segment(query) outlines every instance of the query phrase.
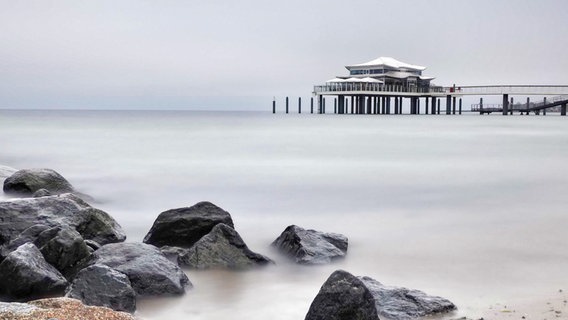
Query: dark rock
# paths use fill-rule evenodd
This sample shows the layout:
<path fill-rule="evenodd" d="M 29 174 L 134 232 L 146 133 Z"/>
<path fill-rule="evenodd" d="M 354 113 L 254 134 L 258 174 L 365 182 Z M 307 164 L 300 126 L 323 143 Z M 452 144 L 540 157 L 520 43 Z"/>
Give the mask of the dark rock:
<path fill-rule="evenodd" d="M 79 233 L 70 227 L 65 226 L 53 228 L 58 232 L 55 235 L 45 242 L 45 244 L 41 243 L 36 244 L 39 248 L 47 262 L 55 267 L 64 275 L 69 275 L 78 263 L 89 256 L 91 252 L 89 248 Z M 38 238 L 38 242 L 42 240 L 42 233 Z M 43 231 L 47 233 L 53 229 Z"/>
<path fill-rule="evenodd" d="M 159 247 L 166 246 L 174 246 L 178 247 L 189 248 L 194 244 L 202 237 L 210 232 L 216 224 L 223 223 L 234 228 L 233 222 L 229 213 L 209 202 L 200 202 L 193 206 L 188 208 L 173 209 L 161 213 L 144 239 L 144 243 L 152 244 Z"/>
<path fill-rule="evenodd" d="M 45 189 L 40 189 L 33 193 L 32 197 L 36 198 L 49 196 L 53 195 L 49 190 Z"/>
<path fill-rule="evenodd" d="M 91 240 L 104 244 L 124 241 L 126 237 L 120 225 L 105 212 L 94 208 L 73 194 L 64 194 L 64 195 L 35 198 L 17 199 L 9 201 L 0 202 L 0 246 L 7 244 L 19 237 L 22 232 L 33 226 L 46 229 L 56 227 L 68 226 L 74 229 L 85 239 Z"/>
<path fill-rule="evenodd" d="M 66 280 L 54 267 L 47 263 L 37 247 L 30 242 L 21 246 L 7 256 L 0 264 L 0 293 L 6 300 L 27 300 L 53 296 L 62 295 L 68 284 Z"/>
<path fill-rule="evenodd" d="M 456 309 L 455 305 L 448 300 L 440 297 L 428 295 L 422 291 L 398 287 L 385 286 L 373 279 L 368 277 L 359 277 L 364 284 L 371 292 L 374 298 L 376 307 L 381 317 L 393 319 L 411 319 L 428 316 L 440 313 L 444 313 L 452 311 Z"/>
<path fill-rule="evenodd" d="M 360 279 L 343 270 L 338 270 L 331 274 L 331 275 L 323 285 L 312 303 L 304 320 L 377 320 L 379 319 L 373 296 L 369 290 Z"/>
<path fill-rule="evenodd" d="M 32 196 L 37 191 L 44 188 L 53 194 L 60 194 L 73 192 L 74 190 L 72 186 L 65 178 L 55 171 L 51 169 L 24 169 L 16 172 L 7 178 L 5 179 L 3 189 L 6 194 L 10 194 L 18 196 Z"/>
<path fill-rule="evenodd" d="M 192 286 L 188 278 L 176 264 L 170 261 L 155 246 L 139 243 L 117 243 L 115 244 L 108 244 L 103 246 L 92 254 L 90 260 L 85 264 L 90 265 L 98 264 L 107 266 L 126 275 L 129 279 L 134 290 L 140 295 L 166 295 L 183 294 L 185 291 L 185 286 Z"/>
<path fill-rule="evenodd" d="M 238 233 L 232 228 L 224 224 L 218 224 L 212 229 L 210 233 L 204 236 L 189 249 L 179 257 L 178 262 L 181 265 L 185 265 L 199 269 L 217 268 L 240 269 L 245 269 L 261 265 L 265 265 L 272 262 L 270 259 L 262 255 L 251 251 L 244 242 Z"/>
<path fill-rule="evenodd" d="M 322 264 L 331 262 L 331 260 L 344 257 L 346 253 L 348 245 L 348 239 L 344 235 L 333 233 L 325 233 L 313 230 L 307 230 L 292 224 L 286 228 L 283 233 L 271 244 L 282 252 L 294 259 L 296 263 L 305 264 Z"/>
<path fill-rule="evenodd" d="M 1 255 L 4 257 L 25 243 L 32 243 L 40 250 L 47 262 L 54 266 L 60 272 L 65 275 L 80 261 L 89 256 L 90 252 L 86 244 L 80 234 L 76 231 L 68 226 L 49 227 L 44 225 L 35 225 L 23 231 L 23 232 L 16 238 L 9 243 L 1 247 Z"/>
<path fill-rule="evenodd" d="M 38 225 L 33 225 L 28 228 L 24 230 L 16 237 L 9 242 L 4 244 L 5 245 L 0 246 L 0 261 L 4 259 L 8 254 L 15 250 L 22 245 L 28 243 L 34 243 L 39 236 L 41 234 L 45 231 L 50 229 L 50 227 L 42 224 L 36 224 Z"/>
<path fill-rule="evenodd" d="M 80 299 L 85 305 L 107 307 L 119 311 L 134 312 L 136 308 L 136 295 L 130 281 L 126 275 L 104 265 L 92 265 L 80 271 L 77 275 L 68 289 L 66 296 L 71 298 Z"/>
<path fill-rule="evenodd" d="M 449 312 L 456 309 L 455 305 L 444 298 L 427 295 L 423 292 L 400 287 L 386 287 L 370 277 L 356 277 L 343 270 L 337 270 L 329 277 L 312 303 L 305 320 L 325 320 L 370 319 L 376 320 L 380 317 L 393 320 L 405 320 L 414 319 L 441 313 Z"/>

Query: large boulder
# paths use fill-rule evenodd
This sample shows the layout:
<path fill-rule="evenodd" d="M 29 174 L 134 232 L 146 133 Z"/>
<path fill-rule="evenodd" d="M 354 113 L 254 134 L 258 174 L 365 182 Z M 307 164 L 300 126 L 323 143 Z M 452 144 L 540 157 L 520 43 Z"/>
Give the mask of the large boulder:
<path fill-rule="evenodd" d="M 80 299 L 85 305 L 107 307 L 119 311 L 134 312 L 136 308 L 136 295 L 130 281 L 126 275 L 104 265 L 92 265 L 80 271 L 75 278 L 68 289 L 66 296 L 70 298 Z"/>
<path fill-rule="evenodd" d="M 209 202 L 200 202 L 191 207 L 181 208 L 169 210 L 161 213 L 156 220 L 148 233 L 145 237 L 143 242 L 154 245 L 158 247 L 167 246 L 174 246 L 178 247 L 189 248 L 205 235 L 209 233 L 216 224 L 223 223 L 234 229 L 233 220 L 228 212 Z"/>
<path fill-rule="evenodd" d="M 52 298 L 33 301 L 26 303 L 10 303 L 0 302 L 0 319 L 20 320 L 41 319 L 55 319 L 68 320 L 72 319 L 91 320 L 135 320 L 134 316 L 127 313 L 114 311 L 108 308 L 87 306 L 83 305 L 79 300 L 68 298 Z"/>
<path fill-rule="evenodd" d="M 208 234 L 204 236 L 189 249 L 183 249 L 178 259 L 179 264 L 198 269 L 220 268 L 235 269 L 246 269 L 256 266 L 265 265 L 273 262 L 268 258 L 250 250 L 237 232 L 229 226 L 224 224 L 218 224 Z"/>
<path fill-rule="evenodd" d="M 86 264 L 89 265 L 105 265 L 113 269 L 126 275 L 129 279 L 133 288 L 138 295 L 173 295 L 184 294 L 186 286 L 191 286 L 189 279 L 177 265 L 169 260 L 155 246 L 139 243 L 116 243 L 105 245 L 93 253 Z"/>
<path fill-rule="evenodd" d="M 297 263 L 304 264 L 321 264 L 330 263 L 333 259 L 342 258 L 346 255 L 348 244 L 348 239 L 343 235 L 335 233 L 326 233 L 309 229 L 307 230 L 295 225 L 290 225 L 282 233 L 272 244 L 276 248 L 291 258 Z"/>
<path fill-rule="evenodd" d="M 28 197 L 33 195 L 37 191 L 44 188 L 52 194 L 60 194 L 74 192 L 73 186 L 62 176 L 54 170 L 42 168 L 43 169 L 23 169 L 16 172 L 4 180 L 3 190 L 7 194 Z"/>
<path fill-rule="evenodd" d="M 378 314 L 373 296 L 369 290 L 360 279 L 343 270 L 338 270 L 331 274 L 331 275 L 323 285 L 313 301 L 307 314 L 304 320 L 378 320 Z"/>
<path fill-rule="evenodd" d="M 448 300 L 437 296 L 430 296 L 421 291 L 398 287 L 385 286 L 370 277 L 357 277 L 343 270 L 338 270 L 331 275 L 321 288 L 318 294 L 312 303 L 305 320 L 348 320 L 352 319 L 369 320 L 376 320 L 380 317 L 395 320 L 406 320 L 419 318 L 452 311 L 456 309 L 455 305 Z"/>
<path fill-rule="evenodd" d="M 100 244 L 104 244 L 124 241 L 126 237 L 124 232 L 118 223 L 109 215 L 103 211 L 92 207 L 78 197 L 72 194 L 64 194 L 64 195 L 35 198 L 17 199 L 9 201 L 0 202 L 0 246 L 8 244 L 27 229 L 33 226 L 43 226 L 49 228 L 67 226 L 77 231 L 85 240 L 92 240 Z"/>
<path fill-rule="evenodd" d="M 0 295 L 6 299 L 11 301 L 26 300 L 62 295 L 68 284 L 63 275 L 47 262 L 37 247 L 30 242 L 21 246 L 7 256 L 0 264 Z"/>

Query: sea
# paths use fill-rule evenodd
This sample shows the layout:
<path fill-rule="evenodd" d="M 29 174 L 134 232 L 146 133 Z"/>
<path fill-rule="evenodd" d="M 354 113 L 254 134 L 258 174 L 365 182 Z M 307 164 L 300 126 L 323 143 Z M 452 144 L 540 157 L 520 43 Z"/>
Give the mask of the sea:
<path fill-rule="evenodd" d="M 208 200 L 230 212 L 240 235 L 253 251 L 270 256 L 276 263 L 268 267 L 246 271 L 209 270 L 205 271 L 185 270 L 194 287 L 181 297 L 140 298 L 136 315 L 146 320 L 169 319 L 215 320 L 219 319 L 276 320 L 302 320 L 324 281 L 334 270 L 343 269 L 355 275 L 372 277 L 385 285 L 410 287 L 450 299 L 460 309 L 449 317 L 479 317 L 485 310 L 516 301 L 548 296 L 568 287 L 568 118 L 552 114 L 546 116 L 456 115 L 351 115 L 275 114 L 261 112 L 0 110 L 0 164 L 16 168 L 52 168 L 62 174 L 80 191 L 93 197 L 92 205 L 111 214 L 123 227 L 130 242 L 141 242 L 160 212 Z M 317 230 L 344 234 L 350 239 L 347 257 L 326 266 L 296 266 L 269 246 L 291 224 Z"/>

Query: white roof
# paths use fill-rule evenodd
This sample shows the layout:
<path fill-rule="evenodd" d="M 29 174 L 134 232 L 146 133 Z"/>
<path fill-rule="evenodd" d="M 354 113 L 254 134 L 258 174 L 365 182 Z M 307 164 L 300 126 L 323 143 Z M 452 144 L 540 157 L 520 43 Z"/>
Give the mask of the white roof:
<path fill-rule="evenodd" d="M 325 82 L 329 83 L 334 83 L 341 82 L 345 82 L 345 79 L 337 78 L 332 79 Z"/>
<path fill-rule="evenodd" d="M 385 83 L 382 81 L 374 78 L 368 77 L 367 77 L 360 79 L 363 80 L 364 82 L 375 83 Z"/>
<path fill-rule="evenodd" d="M 399 69 L 404 68 L 406 69 L 422 71 L 426 69 L 426 67 L 408 64 L 395 59 L 391 57 L 380 57 L 365 63 L 346 66 L 347 70 L 354 67 L 361 67 L 382 66 L 386 66 Z"/>
<path fill-rule="evenodd" d="M 326 81 L 328 83 L 339 83 L 348 82 L 355 83 L 353 82 L 360 83 L 384 83 L 383 81 L 369 77 L 361 78 L 352 77 L 350 78 L 344 79 L 340 78 L 336 78 Z"/>

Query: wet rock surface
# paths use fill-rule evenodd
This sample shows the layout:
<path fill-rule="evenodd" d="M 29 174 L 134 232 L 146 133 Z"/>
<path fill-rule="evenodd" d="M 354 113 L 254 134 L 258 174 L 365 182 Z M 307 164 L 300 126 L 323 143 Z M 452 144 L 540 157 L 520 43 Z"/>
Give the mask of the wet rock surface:
<path fill-rule="evenodd" d="M 200 202 L 191 207 L 174 209 L 163 212 L 159 215 L 148 233 L 144 239 L 144 243 L 151 244 L 158 247 L 167 246 L 173 246 L 186 248 L 190 248 L 200 239 L 211 231 L 216 224 L 223 223 L 234 229 L 232 218 L 228 212 L 209 202 Z"/>
<path fill-rule="evenodd" d="M 374 319 L 383 318 L 395 320 L 408 320 L 452 311 L 456 309 L 455 305 L 448 300 L 437 296 L 430 296 L 421 291 L 398 287 L 385 286 L 372 278 L 366 277 L 357 277 L 343 270 L 338 270 L 333 273 L 324 284 L 310 307 L 306 320 L 335 319 L 339 320 L 358 319 Z"/>
<path fill-rule="evenodd" d="M 62 295 L 68 284 L 63 275 L 47 262 L 37 247 L 30 243 L 26 243 L 9 254 L 0 264 L 0 295 L 4 300 L 13 301 L 17 301 L 41 298 Z"/>
<path fill-rule="evenodd" d="M 132 287 L 138 295 L 156 296 L 159 295 L 175 295 L 184 294 L 186 286 L 192 286 L 188 278 L 179 267 L 164 256 L 159 249 L 151 245 L 139 243 L 116 243 L 114 244 L 108 244 L 103 246 L 92 254 L 84 267 L 97 264 L 107 266 L 127 276 L 131 283 Z"/>
<path fill-rule="evenodd" d="M 178 260 L 178 264 L 200 269 L 218 268 L 239 269 L 247 269 L 256 266 L 265 265 L 273 262 L 270 259 L 260 254 L 251 251 L 236 231 L 228 225 L 222 224 L 217 224 L 208 234 L 203 237 L 189 249 L 178 251 L 180 254 Z"/>
<path fill-rule="evenodd" d="M 134 312 L 136 308 L 136 295 L 129 279 L 126 275 L 104 265 L 92 265 L 80 271 L 75 278 L 68 289 L 66 296 L 72 298 L 80 300 L 86 305 L 107 307 L 117 311 Z"/>
<path fill-rule="evenodd" d="M 323 264 L 330 263 L 333 259 L 342 258 L 346 255 L 348 244 L 348 239 L 343 235 L 335 233 L 326 233 L 309 229 L 307 230 L 295 225 L 290 225 L 283 232 L 272 244 L 277 249 L 291 258 L 297 263 L 302 264 Z"/>
<path fill-rule="evenodd" d="M 42 168 L 40 169 L 23 169 L 15 172 L 4 180 L 3 189 L 6 194 L 18 196 L 29 197 L 33 195 L 37 190 L 44 189 L 53 194 L 60 194 L 74 192 L 74 188 L 65 178 L 55 171 L 51 169 Z"/>

